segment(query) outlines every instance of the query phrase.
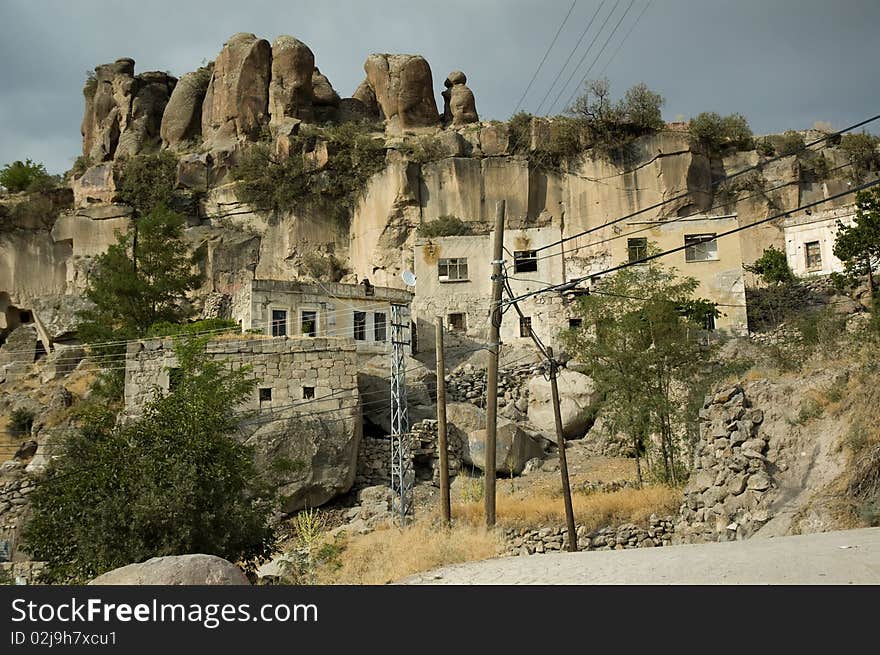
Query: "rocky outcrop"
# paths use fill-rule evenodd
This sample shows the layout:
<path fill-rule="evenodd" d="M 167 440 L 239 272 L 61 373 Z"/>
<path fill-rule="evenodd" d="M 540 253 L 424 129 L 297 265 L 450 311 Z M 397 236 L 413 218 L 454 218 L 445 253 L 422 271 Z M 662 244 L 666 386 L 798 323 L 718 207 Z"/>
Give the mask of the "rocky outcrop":
<path fill-rule="evenodd" d="M 111 64 L 101 65 L 95 68 L 95 77 L 87 82 L 83 91 L 85 98 L 85 111 L 81 129 L 83 140 L 83 156 L 94 162 L 108 161 L 118 155 L 132 155 L 153 149 L 159 145 L 162 116 L 177 81 L 174 77 L 162 72 L 149 72 L 134 76 L 134 59 L 122 58 Z"/>
<path fill-rule="evenodd" d="M 340 100 L 339 96 L 332 86 L 328 78 L 321 73 L 319 69 L 315 66 L 312 76 L 312 89 L 314 101 L 316 119 L 320 121 L 330 121 L 338 119 L 338 109 L 340 104 Z"/>
<path fill-rule="evenodd" d="M 368 82 L 385 117 L 388 129 L 393 132 L 409 128 L 433 127 L 440 125 L 440 118 L 435 104 L 431 70 L 427 61 L 419 55 L 379 54 L 372 54 L 367 59 L 364 66 Z"/>
<path fill-rule="evenodd" d="M 445 125 L 460 126 L 480 121 L 476 110 L 474 95 L 467 85 L 467 79 L 464 73 L 460 71 L 452 71 L 444 82 L 445 89 L 442 94 L 444 101 L 443 121 Z"/>
<path fill-rule="evenodd" d="M 269 87 L 269 110 L 271 117 L 270 124 L 273 128 L 284 123 L 286 119 L 296 119 L 310 122 L 314 117 L 313 103 L 314 99 L 313 86 L 313 78 L 315 58 L 313 52 L 306 44 L 291 36 L 281 35 L 272 43 L 271 81 Z"/>
<path fill-rule="evenodd" d="M 160 135 L 164 147 L 176 147 L 188 141 L 198 138 L 201 134 L 202 108 L 213 68 L 213 62 L 207 66 L 186 74 L 181 77 L 174 89 L 165 108 L 160 129 Z"/>
<path fill-rule="evenodd" d="M 578 372 L 563 369 L 558 372 L 557 381 L 563 430 L 563 436 L 567 439 L 582 437 L 592 425 L 601 397 L 592 379 Z M 555 439 L 556 430 L 550 382 L 543 377 L 535 377 L 528 382 L 528 415 L 530 423 L 548 437 Z"/>
<path fill-rule="evenodd" d="M 246 140 L 256 141 L 260 136 L 262 128 L 269 123 L 269 85 L 271 76 L 272 50 L 269 42 L 249 33 L 238 33 L 230 38 L 224 45 L 214 64 L 213 73 L 204 100 L 202 112 L 202 133 L 206 142 L 215 147 Z"/>
<path fill-rule="evenodd" d="M 387 434 L 391 434 L 391 417 L 390 374 L 387 355 L 379 355 L 360 365 L 358 372 L 358 387 L 360 396 L 364 399 L 363 410 L 364 419 Z M 434 401 L 436 397 L 436 377 L 432 371 L 415 359 L 407 357 L 404 364 L 406 373 L 407 402 L 410 422 L 413 423 L 436 416 Z"/>
<path fill-rule="evenodd" d="M 156 557 L 141 563 L 132 564 L 112 570 L 97 577 L 90 581 L 88 585 L 249 585 L 250 583 L 242 571 L 232 563 L 214 555 L 197 554 Z"/>

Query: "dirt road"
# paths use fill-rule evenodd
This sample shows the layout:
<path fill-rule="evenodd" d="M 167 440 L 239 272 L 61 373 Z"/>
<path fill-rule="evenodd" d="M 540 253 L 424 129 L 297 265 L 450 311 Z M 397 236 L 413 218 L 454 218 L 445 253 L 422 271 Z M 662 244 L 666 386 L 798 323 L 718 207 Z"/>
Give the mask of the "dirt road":
<path fill-rule="evenodd" d="M 673 546 L 659 548 L 552 554 L 503 558 L 446 567 L 405 579 L 402 584 L 786 584 L 880 584 L 880 528 L 865 529 L 722 543 Z"/>

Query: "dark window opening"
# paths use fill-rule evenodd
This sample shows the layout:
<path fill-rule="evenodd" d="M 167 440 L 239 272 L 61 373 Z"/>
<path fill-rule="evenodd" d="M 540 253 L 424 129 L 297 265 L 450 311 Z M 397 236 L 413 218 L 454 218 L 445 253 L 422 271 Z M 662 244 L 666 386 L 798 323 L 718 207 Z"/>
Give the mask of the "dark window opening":
<path fill-rule="evenodd" d="M 640 261 L 647 257 L 647 238 L 629 238 L 627 242 L 628 262 L 632 263 Z"/>
<path fill-rule="evenodd" d="M 821 248 L 819 240 L 805 243 L 806 268 L 809 271 L 821 270 L 822 266 Z"/>
<path fill-rule="evenodd" d="M 180 368 L 170 368 L 168 372 L 169 382 L 169 391 L 173 392 L 179 387 L 182 380 L 182 373 Z"/>
<path fill-rule="evenodd" d="M 302 311 L 301 316 L 301 332 L 303 336 L 313 337 L 317 336 L 317 311 Z"/>
<path fill-rule="evenodd" d="M 267 402 L 272 400 L 272 388 L 259 388 L 259 402 Z"/>
<path fill-rule="evenodd" d="M 531 317 L 525 316 L 520 318 L 520 337 L 527 337 L 531 336 Z"/>
<path fill-rule="evenodd" d="M 315 387 L 307 386 L 302 387 L 303 395 L 303 399 L 314 399 L 315 395 Z"/>
<path fill-rule="evenodd" d="M 353 335 L 356 340 L 366 340 L 366 312 L 355 311 L 354 314 Z"/>
<path fill-rule="evenodd" d="M 451 331 L 460 332 L 464 332 L 466 329 L 466 319 L 464 313 L 453 313 L 448 315 L 448 326 Z"/>
<path fill-rule="evenodd" d="M 418 351 L 418 336 L 416 324 L 415 322 L 411 322 L 411 331 L 410 329 L 411 341 L 410 345 L 411 347 L 411 354 L 416 354 Z"/>
<path fill-rule="evenodd" d="M 469 279 L 468 274 L 468 267 L 467 258 L 445 258 L 438 261 L 438 277 L 440 282 L 453 281 L 466 281 Z"/>
<path fill-rule="evenodd" d="M 287 320 L 288 312 L 285 310 L 271 310 L 271 333 L 272 337 L 287 336 Z"/>
<path fill-rule="evenodd" d="M 514 273 L 529 272 L 536 272 L 538 268 L 537 252 L 534 250 L 527 250 L 523 251 L 514 251 Z"/>
<path fill-rule="evenodd" d="M 702 235 L 685 235 L 684 241 L 685 249 L 685 262 L 713 261 L 718 260 L 718 252 L 717 241 L 714 234 L 704 234 Z"/>
<path fill-rule="evenodd" d="M 569 329 L 579 329 L 582 325 L 582 318 L 568 318 Z"/>
<path fill-rule="evenodd" d="M 387 336 L 386 319 L 386 314 L 383 312 L 374 312 L 374 340 L 377 341 L 382 342 L 386 341 Z"/>
<path fill-rule="evenodd" d="M 703 329 L 710 331 L 716 330 L 715 317 L 712 313 L 708 313 L 704 318 L 703 323 Z"/>
<path fill-rule="evenodd" d="M 33 315 L 31 311 L 25 310 L 21 310 L 19 313 L 19 320 L 21 324 L 28 324 L 33 322 Z"/>

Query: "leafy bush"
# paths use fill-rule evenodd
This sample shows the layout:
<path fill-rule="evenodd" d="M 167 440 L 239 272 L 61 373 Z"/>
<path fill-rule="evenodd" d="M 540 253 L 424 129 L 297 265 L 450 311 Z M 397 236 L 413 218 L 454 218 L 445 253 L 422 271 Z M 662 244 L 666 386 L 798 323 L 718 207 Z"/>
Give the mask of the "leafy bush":
<path fill-rule="evenodd" d="M 241 417 L 234 411 L 251 393 L 255 384 L 247 369 L 232 370 L 205 354 L 206 339 L 190 339 L 177 344 L 180 380 L 173 393 L 157 397 L 147 406 L 141 418 L 120 425 L 106 408 L 92 408 L 83 418 L 83 426 L 63 440 L 64 457 L 51 461 L 43 480 L 31 495 L 33 514 L 22 533 L 27 551 L 36 559 L 47 562 L 43 578 L 49 582 L 83 582 L 107 570 L 153 557 L 191 553 L 213 554 L 252 568 L 270 552 L 275 540 L 270 521 L 275 505 L 271 482 L 257 470 L 252 449 L 238 442 L 233 436 Z"/>
<path fill-rule="evenodd" d="M 426 135 L 418 138 L 405 144 L 402 149 L 408 153 L 408 157 L 411 161 L 422 164 L 441 159 L 447 156 L 447 152 L 443 147 L 441 142 L 435 137 L 430 135 Z"/>
<path fill-rule="evenodd" d="M 798 132 L 790 130 L 783 133 L 776 141 L 776 149 L 780 157 L 788 156 L 796 153 L 804 148 L 805 144 L 803 136 Z"/>
<path fill-rule="evenodd" d="M 513 152 L 520 153 L 526 153 L 529 151 L 531 138 L 531 122 L 534 116 L 528 112 L 520 111 L 511 117 L 508 126 L 511 137 L 511 148 Z"/>
<path fill-rule="evenodd" d="M 436 237 L 468 235 L 472 233 L 471 226 L 457 217 L 452 215 L 443 215 L 432 221 L 428 221 L 420 224 L 417 229 L 417 235 L 427 238 Z"/>
<path fill-rule="evenodd" d="M 30 433 L 32 428 L 35 416 L 34 412 L 25 408 L 19 408 L 12 411 L 10 415 L 9 427 L 8 429 L 11 435 L 16 436 L 24 435 Z"/>
<path fill-rule="evenodd" d="M 768 284 L 784 284 L 794 282 L 795 276 L 788 263 L 785 253 L 771 245 L 763 251 L 762 256 L 751 265 L 743 265 L 744 269 L 761 277 L 764 282 Z"/>
<path fill-rule="evenodd" d="M 50 197 L 40 194 L 30 195 L 25 200 L 9 207 L 8 212 L 9 225 L 22 226 L 37 226 L 42 225 L 49 228 L 53 224 L 59 213 L 59 208 Z"/>
<path fill-rule="evenodd" d="M 93 163 L 90 157 L 84 156 L 78 156 L 74 162 L 70 172 L 73 177 L 76 178 L 81 177 L 92 164 Z"/>
<path fill-rule="evenodd" d="M 863 180 L 865 173 L 880 169 L 880 155 L 877 150 L 880 137 L 863 132 L 855 134 L 842 135 L 839 147 L 846 153 L 852 166 L 852 177 L 858 184 Z"/>
<path fill-rule="evenodd" d="M 26 159 L 26 162 L 18 161 L 5 165 L 0 171 L 0 184 L 10 193 L 45 191 L 57 187 L 59 182 L 58 177 L 48 174 L 43 164 Z"/>
<path fill-rule="evenodd" d="M 759 154 L 765 157 L 770 157 L 775 156 L 776 150 L 771 140 L 767 138 L 764 138 L 756 143 L 756 149 Z"/>
<path fill-rule="evenodd" d="M 740 150 L 750 150 L 754 145 L 752 132 L 745 117 L 740 114 L 732 114 L 723 117 L 715 112 L 702 112 L 689 122 L 689 130 L 692 138 L 714 150 L 718 150 L 726 146 L 730 146 Z"/>
<path fill-rule="evenodd" d="M 174 186 L 176 180 L 177 158 L 169 152 L 164 151 L 157 154 L 143 154 L 128 158 L 122 163 L 117 187 L 120 200 L 133 207 L 138 217 L 148 214 L 158 207 L 170 205 Z"/>
<path fill-rule="evenodd" d="M 233 170 L 233 176 L 237 181 L 236 192 L 240 200 L 261 211 L 299 211 L 311 208 L 319 208 L 328 212 L 340 227 L 347 227 L 361 194 L 372 176 L 385 168 L 385 143 L 371 137 L 369 124 L 345 123 L 337 126 L 304 130 L 292 139 L 289 158 L 277 158 L 266 143 L 252 146 Z M 327 141 L 331 153 L 328 163 L 318 171 L 307 165 L 304 154 L 319 138 Z"/>
<path fill-rule="evenodd" d="M 158 322 L 152 325 L 147 332 L 146 337 L 152 337 L 194 335 L 204 334 L 208 332 L 213 333 L 217 333 L 229 331 L 238 331 L 241 326 L 235 321 L 227 319 L 215 318 L 209 318 L 182 324 L 164 321 Z"/>

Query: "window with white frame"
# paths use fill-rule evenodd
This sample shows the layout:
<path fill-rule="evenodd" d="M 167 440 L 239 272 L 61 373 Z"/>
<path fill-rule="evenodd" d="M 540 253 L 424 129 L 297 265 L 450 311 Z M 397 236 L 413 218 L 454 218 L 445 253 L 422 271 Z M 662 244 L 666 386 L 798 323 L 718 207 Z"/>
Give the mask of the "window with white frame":
<path fill-rule="evenodd" d="M 469 280 L 468 273 L 468 265 L 467 258 L 441 258 L 438 262 L 438 277 L 440 282 L 465 281 Z"/>
<path fill-rule="evenodd" d="M 514 251 L 514 273 L 531 272 L 536 272 L 538 269 L 538 265 L 537 252 L 534 250 L 527 250 L 523 251 Z"/>
<path fill-rule="evenodd" d="M 288 315 L 288 311 L 283 309 L 272 309 L 270 315 L 271 319 L 270 324 L 270 333 L 272 337 L 287 336 Z"/>
<path fill-rule="evenodd" d="M 822 266 L 821 246 L 819 241 L 806 242 L 804 247 L 806 269 L 809 271 L 821 270 Z"/>
<path fill-rule="evenodd" d="M 719 259 L 718 254 L 716 234 L 699 234 L 697 235 L 685 235 L 684 239 L 685 251 L 685 262 L 715 261 Z"/>

